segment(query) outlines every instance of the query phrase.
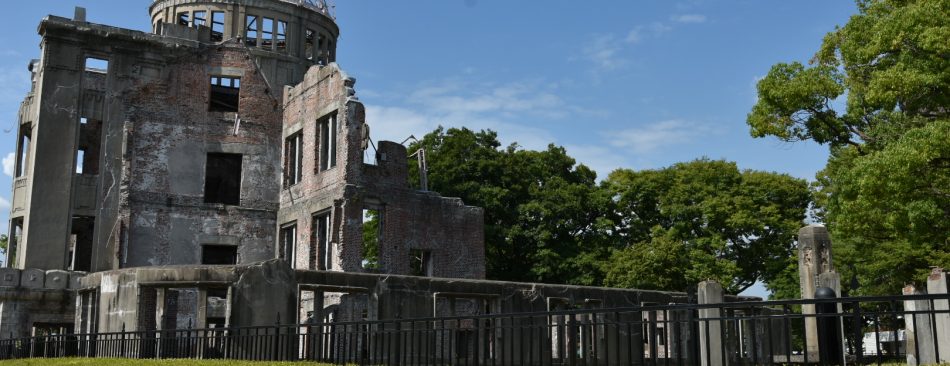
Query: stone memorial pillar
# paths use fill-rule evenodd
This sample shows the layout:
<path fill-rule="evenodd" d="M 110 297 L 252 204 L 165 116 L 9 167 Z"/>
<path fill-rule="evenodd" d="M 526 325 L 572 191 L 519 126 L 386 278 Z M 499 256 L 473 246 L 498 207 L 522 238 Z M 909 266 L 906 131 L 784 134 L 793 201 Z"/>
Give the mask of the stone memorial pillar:
<path fill-rule="evenodd" d="M 950 362 L 950 313 L 937 313 L 934 317 L 936 333 L 935 338 L 938 348 L 940 363 L 946 363 Z M 928 278 L 927 287 L 928 294 L 948 294 L 948 285 L 946 274 L 942 268 L 936 267 Z M 947 300 L 934 300 L 933 304 L 935 311 L 947 311 L 950 307 Z"/>
<path fill-rule="evenodd" d="M 908 366 L 935 364 L 936 360 L 934 351 L 936 346 L 933 335 L 931 317 L 927 314 L 916 314 L 918 315 L 905 316 L 905 332 L 907 359 Z M 904 312 L 910 312 L 919 311 L 926 312 L 930 310 L 930 302 L 925 300 L 906 300 L 904 303 Z M 922 293 L 913 285 L 908 285 L 903 288 L 903 295 L 916 295 Z"/>
<path fill-rule="evenodd" d="M 820 225 L 810 225 L 800 229 L 798 233 L 798 253 L 801 293 L 801 299 L 813 299 L 816 290 L 824 281 L 826 286 L 836 289 L 836 293 L 840 295 L 840 280 L 835 275 L 827 274 L 819 282 L 819 276 L 825 273 L 834 273 L 831 254 L 831 240 L 826 228 Z M 817 330 L 816 311 L 814 304 L 804 304 L 801 311 L 805 317 L 805 336 L 807 356 L 809 360 L 817 360 L 819 356 L 819 343 Z M 829 286 L 837 283 L 837 288 Z"/>
<path fill-rule="evenodd" d="M 700 365 L 705 366 L 724 366 L 723 359 L 723 336 L 721 320 L 708 320 L 713 319 L 721 318 L 722 314 L 722 310 L 718 308 L 705 308 L 698 311 L 699 317 Z M 723 303 L 723 290 L 720 284 L 716 281 L 708 280 L 699 283 L 697 290 L 697 299 L 699 304 L 718 304 Z"/>

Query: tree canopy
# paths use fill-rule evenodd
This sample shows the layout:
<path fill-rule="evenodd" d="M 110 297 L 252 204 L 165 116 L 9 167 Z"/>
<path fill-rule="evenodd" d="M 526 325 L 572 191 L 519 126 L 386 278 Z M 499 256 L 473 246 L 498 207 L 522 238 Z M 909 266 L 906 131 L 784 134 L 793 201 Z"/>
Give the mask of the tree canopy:
<path fill-rule="evenodd" d="M 806 182 L 781 174 L 739 170 L 734 163 L 702 159 L 659 170 L 640 171 L 618 170 L 598 185 L 595 172 L 571 158 L 563 148 L 553 145 L 542 151 L 524 150 L 513 144 L 502 149 L 495 132 L 439 127 L 409 149 L 425 148 L 429 166 L 429 188 L 485 209 L 485 233 L 488 275 L 491 279 L 631 287 L 683 291 L 690 284 L 708 278 L 720 279 L 730 291 L 736 293 L 758 280 L 768 280 L 786 268 L 793 244 L 793 234 L 802 224 L 809 197 Z M 417 166 L 410 163 L 415 178 Z"/>
<path fill-rule="evenodd" d="M 950 0 L 865 0 L 857 2 L 859 12 L 844 26 L 828 33 L 808 67 L 798 62 L 777 64 L 757 86 L 759 98 L 748 117 L 752 136 L 774 136 L 786 141 L 809 140 L 830 146 L 831 154 L 826 168 L 818 174 L 815 189 L 817 214 L 830 228 L 838 268 L 847 278 L 854 273 L 862 286 L 851 294 L 894 294 L 906 283 L 922 281 L 930 266 L 950 267 L 950 109 Z"/>
<path fill-rule="evenodd" d="M 785 260 L 792 253 L 795 234 L 802 225 L 810 198 L 806 181 L 785 175 L 755 171 L 741 171 L 731 162 L 700 159 L 657 170 L 634 171 L 626 169 L 615 170 L 602 184 L 615 198 L 620 220 L 617 233 L 624 245 L 623 249 L 616 250 L 606 265 L 606 285 L 652 289 L 685 289 L 690 285 L 706 279 L 717 279 L 729 292 L 739 293 L 759 280 L 769 281 L 787 267 Z"/>

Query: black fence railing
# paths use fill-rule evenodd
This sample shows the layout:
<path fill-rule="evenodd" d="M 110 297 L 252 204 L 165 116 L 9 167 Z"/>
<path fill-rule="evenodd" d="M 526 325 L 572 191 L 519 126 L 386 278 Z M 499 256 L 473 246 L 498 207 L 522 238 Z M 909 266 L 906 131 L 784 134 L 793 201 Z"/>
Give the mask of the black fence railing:
<path fill-rule="evenodd" d="M 68 357 L 169 358 L 259 360 L 310 360 L 338 364 L 383 365 L 725 365 L 816 364 L 905 362 L 908 353 L 917 359 L 940 358 L 937 344 L 939 337 L 938 318 L 950 315 L 945 306 L 950 296 L 932 295 L 724 303 L 707 305 L 681 304 L 612 309 L 582 309 L 546 312 L 410 319 L 202 329 L 138 331 L 110 333 L 45 335 L 27 338 L 0 340 L 0 359 Z M 815 314 L 801 312 L 812 305 L 820 311 Z M 812 321 L 819 334 L 808 335 Z M 904 308 L 907 302 L 916 302 L 914 308 Z"/>

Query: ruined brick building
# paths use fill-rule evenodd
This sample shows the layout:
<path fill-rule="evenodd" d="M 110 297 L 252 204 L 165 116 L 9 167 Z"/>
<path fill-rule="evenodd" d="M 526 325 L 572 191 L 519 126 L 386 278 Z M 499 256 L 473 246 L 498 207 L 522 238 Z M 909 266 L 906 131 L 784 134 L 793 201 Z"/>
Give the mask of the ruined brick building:
<path fill-rule="evenodd" d="M 340 31 L 325 0 L 155 0 L 150 8 L 153 32 L 147 33 L 87 22 L 80 7 L 72 19 L 50 16 L 40 22 L 41 56 L 29 64 L 33 85 L 20 110 L 7 268 L 0 269 L 0 336 L 75 330 L 84 332 L 300 322 L 306 318 L 369 319 L 612 306 L 671 301 L 683 294 L 485 281 L 482 209 L 409 185 L 407 149 L 400 143 L 372 142 L 353 80 L 336 63 L 336 46 Z M 367 217 L 375 217 L 374 230 L 363 230 Z"/>
<path fill-rule="evenodd" d="M 99 271 L 142 266 L 251 263 L 276 258 L 285 259 L 296 268 L 362 271 L 363 210 L 374 210 L 380 219 L 378 269 L 384 273 L 409 274 L 406 260 L 412 252 L 424 260 L 425 273 L 443 277 L 483 278 L 482 210 L 408 187 L 405 147 L 380 141 L 375 161 L 364 162 L 365 115 L 352 87 L 355 81 L 334 64 L 338 28 L 323 1 L 155 1 L 150 9 L 154 32 L 150 34 L 84 22 L 82 14 L 71 20 L 51 16 L 40 23 L 42 57 L 29 65 L 35 82 L 20 112 L 17 174 L 11 212 L 11 265 L 21 268 Z M 455 266 L 444 265 L 461 257 L 470 262 Z"/>

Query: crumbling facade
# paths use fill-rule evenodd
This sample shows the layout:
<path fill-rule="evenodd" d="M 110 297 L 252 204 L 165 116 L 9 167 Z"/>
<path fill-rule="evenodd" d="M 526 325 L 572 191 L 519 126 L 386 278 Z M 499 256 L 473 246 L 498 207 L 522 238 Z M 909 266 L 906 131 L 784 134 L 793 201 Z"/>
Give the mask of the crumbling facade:
<path fill-rule="evenodd" d="M 40 23 L 42 57 L 29 63 L 34 83 L 20 110 L 16 170 L 10 224 L 9 268 L 68 272 L 77 279 L 84 273 L 148 266 L 185 265 L 238 265 L 281 258 L 294 268 L 484 279 L 484 257 L 481 209 L 408 187 L 406 149 L 402 145 L 381 141 L 375 158 L 365 163 L 368 134 L 362 104 L 357 100 L 351 79 L 335 64 L 338 27 L 324 0 L 156 0 L 151 6 L 152 34 L 86 22 L 84 9 L 78 8 L 73 19 L 49 16 Z M 376 228 L 372 258 L 365 258 L 363 221 L 371 208 Z M 196 288 L 164 297 L 197 298 Z M 420 258 L 412 273 L 410 254 Z M 223 299 L 227 294 L 212 291 L 212 299 Z"/>

